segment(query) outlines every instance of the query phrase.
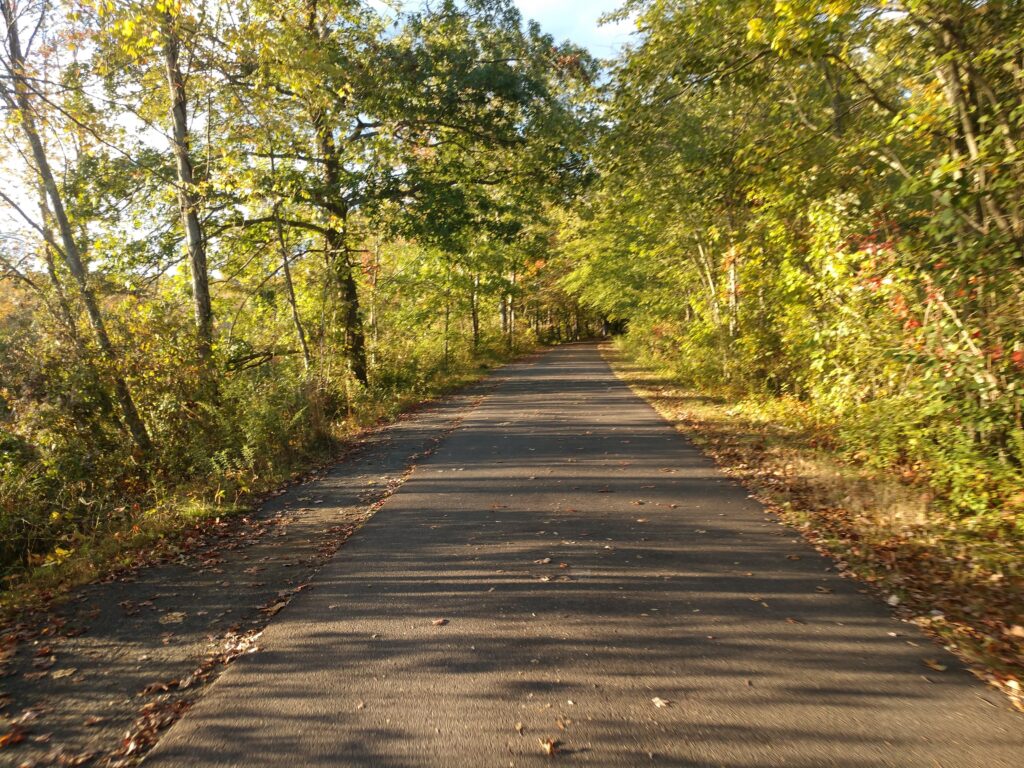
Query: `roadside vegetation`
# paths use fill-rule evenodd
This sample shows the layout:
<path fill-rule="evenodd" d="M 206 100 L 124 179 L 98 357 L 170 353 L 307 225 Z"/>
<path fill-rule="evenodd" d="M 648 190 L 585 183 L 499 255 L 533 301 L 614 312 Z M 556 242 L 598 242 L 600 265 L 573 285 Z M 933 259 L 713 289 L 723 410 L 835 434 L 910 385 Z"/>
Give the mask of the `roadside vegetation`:
<path fill-rule="evenodd" d="M 824 423 L 800 402 L 773 397 L 747 396 L 686 386 L 672 370 L 626 345 L 604 351 L 619 376 L 744 485 L 782 521 L 800 531 L 818 550 L 836 560 L 839 571 L 864 581 L 903 619 L 915 624 L 959 655 L 978 677 L 1003 691 L 1017 708 L 1024 712 L 1024 626 L 1021 622 L 1020 542 L 978 535 L 932 507 L 934 492 L 896 470 L 880 470 L 846 458 L 833 447 L 834 424 Z"/>
<path fill-rule="evenodd" d="M 581 314 L 545 265 L 545 242 L 554 228 L 547 211 L 571 199 L 586 177 L 580 149 L 589 122 L 587 92 L 597 67 L 585 52 L 526 25 L 508 0 L 445 2 L 402 15 L 349 2 L 50 2 L 0 0 L 3 189 L 0 267 L 0 575 L 8 592 L 29 577 L 50 586 L 66 575 L 88 576 L 159 542 L 196 518 L 228 514 L 258 493 L 333 455 L 356 431 L 475 376 L 537 341 L 581 334 Z"/>

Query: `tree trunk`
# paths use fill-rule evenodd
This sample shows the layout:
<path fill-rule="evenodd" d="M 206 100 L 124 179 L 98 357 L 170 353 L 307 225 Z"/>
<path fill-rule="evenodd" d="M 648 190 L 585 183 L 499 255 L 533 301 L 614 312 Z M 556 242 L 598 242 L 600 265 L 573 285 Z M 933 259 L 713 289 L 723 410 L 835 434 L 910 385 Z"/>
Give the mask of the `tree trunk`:
<path fill-rule="evenodd" d="M 508 313 L 508 334 L 507 345 L 510 350 L 514 349 L 516 317 L 516 312 L 514 294 L 516 283 L 516 274 L 514 270 L 511 274 L 511 284 L 512 292 L 509 293 L 507 309 Z"/>
<path fill-rule="evenodd" d="M 210 364 L 212 354 L 213 318 L 204 235 L 198 213 L 198 200 L 191 157 L 185 86 L 179 60 L 180 42 L 171 13 L 166 13 L 164 25 L 164 59 L 171 106 L 172 130 L 172 147 L 177 166 L 178 200 L 188 253 L 192 284 L 194 319 L 196 330 L 197 351 L 204 364 Z"/>
<path fill-rule="evenodd" d="M 280 219 L 275 210 L 276 229 L 287 295 L 293 323 L 303 356 L 304 369 L 308 371 L 311 365 L 311 355 L 306 336 L 305 330 L 298 309 L 291 272 L 289 256 Z"/>
<path fill-rule="evenodd" d="M 54 256 L 54 239 L 50 222 L 52 218 L 47 202 L 45 190 L 40 189 L 40 198 L 39 205 L 42 223 L 43 243 L 42 252 L 48 278 L 57 300 L 59 319 L 64 325 L 76 349 L 80 354 L 85 352 L 85 348 L 80 337 L 72 309 L 57 271 Z"/>
<path fill-rule="evenodd" d="M 327 255 L 340 288 L 346 339 L 346 352 L 353 375 L 364 387 L 368 382 L 365 334 L 360 314 L 358 287 L 348 247 L 346 230 L 330 226 L 324 236 Z M 313 110 L 311 117 L 321 162 L 325 192 L 316 202 L 329 216 L 341 221 L 343 228 L 347 221 L 348 209 L 341 196 L 341 162 L 332 131 L 322 110 Z"/>
<path fill-rule="evenodd" d="M 30 90 L 25 80 L 25 63 L 21 48 L 14 8 L 9 0 L 0 0 L 0 9 L 7 27 L 7 45 L 12 67 L 13 94 L 7 88 L 3 88 L 4 100 L 19 114 L 22 131 L 30 147 L 37 174 L 51 206 L 51 211 L 60 235 L 64 260 L 77 286 L 98 346 L 101 353 L 110 366 L 116 398 L 132 440 L 141 451 L 148 454 L 152 448 L 151 440 L 136 407 L 128 384 L 119 371 L 121 361 L 109 337 L 97 299 L 88 281 L 88 275 L 76 240 L 37 128 L 29 97 Z"/>
<path fill-rule="evenodd" d="M 479 275 L 474 273 L 470 298 L 470 306 L 473 347 L 474 351 L 478 350 L 480 339 L 479 310 L 478 301 Z"/>
<path fill-rule="evenodd" d="M 359 310 L 358 289 L 354 274 L 354 270 L 349 257 L 345 235 L 337 229 L 329 228 L 325 235 L 325 243 L 329 262 L 341 295 L 342 312 L 345 331 L 345 351 L 352 373 L 359 382 L 365 386 L 368 382 L 368 374 L 366 358 L 365 335 Z"/>
<path fill-rule="evenodd" d="M 369 320 L 372 343 L 368 357 L 371 366 L 376 363 L 376 353 L 379 343 L 378 335 L 379 331 L 378 305 L 378 283 L 381 264 L 380 259 L 380 241 L 378 236 L 374 243 L 374 259 L 372 272 L 370 276 L 370 288 L 371 292 L 370 299 Z"/>
<path fill-rule="evenodd" d="M 739 299 L 738 268 L 737 264 L 738 258 L 738 252 L 734 251 L 729 255 L 728 274 L 728 289 L 729 311 L 728 331 L 731 338 L 735 338 L 738 333 L 739 311 Z"/>
<path fill-rule="evenodd" d="M 445 298 L 444 315 L 443 344 L 443 368 L 446 373 L 449 369 L 450 365 L 450 345 L 449 341 L 450 325 L 450 306 L 447 293 Z"/>

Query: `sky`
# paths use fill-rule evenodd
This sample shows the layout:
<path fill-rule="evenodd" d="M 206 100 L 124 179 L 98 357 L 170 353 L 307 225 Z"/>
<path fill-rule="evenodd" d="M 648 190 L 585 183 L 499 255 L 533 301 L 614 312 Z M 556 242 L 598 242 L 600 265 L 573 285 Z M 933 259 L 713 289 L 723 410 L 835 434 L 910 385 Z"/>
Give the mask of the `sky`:
<path fill-rule="evenodd" d="M 622 4 L 620 0 L 514 0 L 524 17 L 538 21 L 544 30 L 560 41 L 567 38 L 586 47 L 597 57 L 609 57 L 615 54 L 620 46 L 628 40 L 628 35 L 634 26 L 629 22 L 599 25 L 598 20 L 602 15 L 615 10 Z"/>

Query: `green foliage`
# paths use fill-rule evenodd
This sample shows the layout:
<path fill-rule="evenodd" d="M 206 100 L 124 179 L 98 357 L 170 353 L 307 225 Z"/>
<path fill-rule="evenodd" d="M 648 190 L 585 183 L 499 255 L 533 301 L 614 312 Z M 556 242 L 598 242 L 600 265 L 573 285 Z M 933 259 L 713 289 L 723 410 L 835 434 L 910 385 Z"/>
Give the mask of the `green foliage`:
<path fill-rule="evenodd" d="M 344 0 L 229 3 L 111 1 L 49 4 L 0 1 L 1 63 L 17 76 L 0 81 L 3 158 L 28 157 L 28 145 L 41 149 L 35 166 L 12 162 L 0 260 L 0 575 L 15 580 L 34 567 L 53 568 L 74 555 L 152 541 L 197 509 L 214 514 L 333 454 L 353 432 L 472 377 L 543 337 L 578 335 L 582 326 L 574 300 L 556 287 L 544 255 L 555 226 L 550 216 L 586 183 L 584 144 L 593 124 L 587 94 L 597 67 L 587 54 L 524 23 L 510 0 L 443 2 L 399 14 Z M 200 287 L 209 281 L 212 344 L 204 348 Z M 37 204 L 46 164 L 57 181 Z"/>
<path fill-rule="evenodd" d="M 821 422 L 834 425 L 834 444 L 851 460 L 894 470 L 931 485 L 939 508 L 966 527 L 1014 529 L 1024 503 L 1024 457 L 1020 452 L 1024 374 L 1024 217 L 1024 172 L 1018 149 L 1024 134 L 1024 92 L 1017 58 L 1024 14 L 1017 3 L 915 2 L 757 2 L 749 0 L 627 2 L 637 20 L 638 38 L 616 63 L 606 106 L 606 129 L 594 156 L 600 179 L 560 235 L 560 257 L 573 268 L 564 282 L 595 310 L 629 321 L 631 344 L 694 385 L 748 396 L 796 399 Z"/>

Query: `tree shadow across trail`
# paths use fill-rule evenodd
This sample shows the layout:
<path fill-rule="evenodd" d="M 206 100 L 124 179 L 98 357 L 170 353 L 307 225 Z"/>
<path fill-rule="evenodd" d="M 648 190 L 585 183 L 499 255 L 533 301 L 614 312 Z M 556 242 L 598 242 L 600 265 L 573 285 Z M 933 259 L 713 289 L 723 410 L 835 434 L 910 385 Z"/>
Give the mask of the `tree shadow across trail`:
<path fill-rule="evenodd" d="M 1020 751 L 1020 721 L 935 647 L 833 571 L 828 562 L 769 516 L 612 376 L 592 347 L 570 347 L 509 371 L 507 379 L 322 573 L 311 593 L 300 595 L 264 636 L 264 649 L 233 667 L 158 747 L 146 765 L 471 766 L 548 764 L 541 741 L 558 740 L 565 763 L 604 766 L 922 766 L 1010 766 Z M 950 669 L 939 673 L 923 664 L 934 656 Z"/>

